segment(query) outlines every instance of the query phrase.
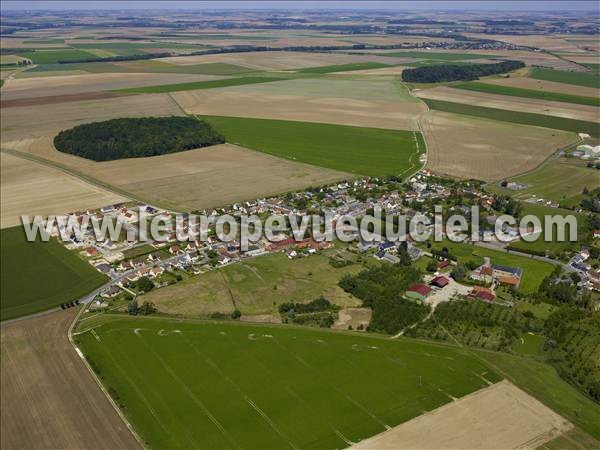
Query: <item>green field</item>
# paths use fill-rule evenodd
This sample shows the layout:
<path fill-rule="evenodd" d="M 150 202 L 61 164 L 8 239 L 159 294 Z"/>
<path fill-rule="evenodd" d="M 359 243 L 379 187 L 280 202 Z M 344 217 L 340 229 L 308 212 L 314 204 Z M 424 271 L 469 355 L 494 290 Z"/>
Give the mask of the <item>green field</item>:
<path fill-rule="evenodd" d="M 528 333 L 523 335 L 522 340 L 515 348 L 515 352 L 525 355 L 533 356 L 538 355 L 541 349 L 544 342 L 544 336 Z"/>
<path fill-rule="evenodd" d="M 456 243 L 447 240 L 442 242 L 431 242 L 434 248 L 439 249 L 447 247 L 451 254 L 457 257 L 458 261 L 464 263 L 471 261 L 481 264 L 484 257 L 489 257 L 492 264 L 502 265 L 514 267 L 519 267 L 523 269 L 523 274 L 519 290 L 523 294 L 533 293 L 537 291 L 543 279 L 547 276 L 551 274 L 554 269 L 554 265 L 546 262 L 536 260 L 528 257 L 510 254 L 502 251 L 479 247 L 468 244 Z"/>
<path fill-rule="evenodd" d="M 600 137 L 600 123 L 591 122 L 554 116 L 492 108 L 478 106 L 460 103 L 449 102 L 440 100 L 422 99 L 431 109 L 454 113 L 467 115 L 520 124 L 537 126 L 554 129 L 570 131 L 580 133 L 586 133 L 594 137 Z"/>
<path fill-rule="evenodd" d="M 31 52 L 20 53 L 19 56 L 30 59 L 36 64 L 55 64 L 61 61 L 73 61 L 85 59 L 94 58 L 94 54 L 85 51 L 74 49 L 61 49 L 59 50 L 39 50 Z"/>
<path fill-rule="evenodd" d="M 142 93 L 162 93 L 203 89 L 209 89 L 259 83 L 264 83 L 281 80 L 283 78 L 267 77 L 242 77 L 238 78 L 232 78 L 226 79 L 184 83 L 162 85 L 121 89 L 117 92 Z"/>
<path fill-rule="evenodd" d="M 386 64 L 374 62 L 363 62 L 359 63 L 354 63 L 338 65 L 323 66 L 303 68 L 296 71 L 302 73 L 324 74 L 326 73 L 341 72 L 352 71 L 368 69 L 375 69 L 379 68 L 390 67 L 390 64 Z"/>
<path fill-rule="evenodd" d="M 419 165 L 417 153 L 425 150 L 418 132 L 399 130 L 392 130 L 303 122 L 214 116 L 200 117 L 212 124 L 226 139 L 230 143 L 238 144 L 248 148 L 292 160 L 356 174 L 375 176 L 399 175 L 418 169 Z"/>
<path fill-rule="evenodd" d="M 316 255 L 290 260 L 284 253 L 275 253 L 246 260 L 240 264 L 234 264 L 190 278 L 174 285 L 144 295 L 143 300 L 151 301 L 158 305 L 163 312 L 187 316 L 207 316 L 216 312 L 228 314 L 237 309 L 245 315 L 272 314 L 278 317 L 278 306 L 284 302 L 306 303 L 322 296 L 335 304 L 342 306 L 360 306 L 361 301 L 339 288 L 337 284 L 344 274 L 355 273 L 362 269 L 361 264 L 354 264 L 341 268 L 334 268 L 329 263 L 329 256 L 338 255 L 348 261 L 356 260 L 356 256 L 336 246 L 336 248 L 326 250 Z"/>
<path fill-rule="evenodd" d="M 231 322 L 194 323 L 169 319 L 133 319 L 105 315 L 102 319 L 85 322 L 85 330 L 75 338 L 113 396 L 149 448 L 297 448 L 326 449 L 343 448 L 452 401 L 450 396 L 459 397 L 488 386 L 484 379 L 496 382 L 502 379 L 485 364 L 461 348 L 401 339 L 391 340 L 370 336 L 284 326 L 255 326 Z"/>
<path fill-rule="evenodd" d="M 598 98 L 580 96 L 561 93 L 519 88 L 486 83 L 484 82 L 469 82 L 453 85 L 451 87 L 462 89 L 493 94 L 539 99 L 544 100 L 570 103 L 596 106 L 600 106 L 600 99 Z"/>
<path fill-rule="evenodd" d="M 547 81 L 559 82 L 563 83 L 596 88 L 600 88 L 600 75 L 597 73 L 573 72 L 555 70 L 551 69 L 535 68 L 530 68 L 529 77 Z"/>
<path fill-rule="evenodd" d="M 573 199 L 579 196 L 586 187 L 590 190 L 600 187 L 600 175 L 597 169 L 586 167 L 587 162 L 574 158 L 557 158 L 546 163 L 534 171 L 522 176 L 511 178 L 507 181 L 512 181 L 527 185 L 525 189 L 515 191 L 497 186 L 490 186 L 491 191 L 510 195 L 518 199 L 527 199 L 533 196 L 557 202 L 571 204 Z"/>
<path fill-rule="evenodd" d="M 145 60 L 143 61 L 134 61 L 128 62 L 126 68 L 132 71 L 139 71 L 153 73 L 183 73 L 213 75 L 235 75 L 244 74 L 252 72 L 256 72 L 256 70 L 236 65 L 225 63 L 209 63 L 190 65 L 181 65 L 168 63 L 157 60 Z"/>
<path fill-rule="evenodd" d="M 1 289 L 0 318 L 4 320 L 41 311 L 77 299 L 103 284 L 108 279 L 72 252 L 66 250 L 64 246 L 53 239 L 46 243 L 38 241 L 30 243 L 26 241 L 22 226 L 0 230 L 0 254 L 2 270 Z"/>
<path fill-rule="evenodd" d="M 386 56 L 416 58 L 420 58 L 428 60 L 455 61 L 466 60 L 483 59 L 493 58 L 497 57 L 493 55 L 479 54 L 456 53 L 444 52 L 418 51 L 397 51 L 395 52 L 378 53 L 379 55 Z"/>

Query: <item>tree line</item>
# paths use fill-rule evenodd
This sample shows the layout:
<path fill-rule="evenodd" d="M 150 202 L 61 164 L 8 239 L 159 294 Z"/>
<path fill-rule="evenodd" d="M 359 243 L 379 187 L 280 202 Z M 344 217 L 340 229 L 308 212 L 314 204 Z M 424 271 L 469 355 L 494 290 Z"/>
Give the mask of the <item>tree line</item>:
<path fill-rule="evenodd" d="M 498 63 L 490 64 L 480 64 L 458 65 L 449 64 L 418 67 L 413 69 L 407 69 L 402 72 L 402 78 L 404 82 L 432 83 L 463 80 L 461 81 L 468 81 L 475 80 L 480 77 L 509 72 L 526 66 L 520 61 L 507 60 Z"/>
<path fill-rule="evenodd" d="M 177 152 L 224 143 L 226 139 L 207 123 L 190 117 L 151 117 L 149 118 L 125 118 L 79 125 L 71 129 L 61 131 L 54 139 L 54 144 L 57 150 L 97 161 L 106 161 L 127 158 L 146 157 Z"/>

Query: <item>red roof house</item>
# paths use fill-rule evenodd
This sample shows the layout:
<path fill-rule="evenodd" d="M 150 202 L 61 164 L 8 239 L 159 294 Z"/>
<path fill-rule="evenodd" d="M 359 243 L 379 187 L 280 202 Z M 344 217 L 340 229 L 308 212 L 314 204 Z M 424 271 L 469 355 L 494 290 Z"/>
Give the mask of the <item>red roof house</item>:
<path fill-rule="evenodd" d="M 437 287 L 442 288 L 449 284 L 449 279 L 443 276 L 438 276 L 431 280 L 430 284 Z"/>

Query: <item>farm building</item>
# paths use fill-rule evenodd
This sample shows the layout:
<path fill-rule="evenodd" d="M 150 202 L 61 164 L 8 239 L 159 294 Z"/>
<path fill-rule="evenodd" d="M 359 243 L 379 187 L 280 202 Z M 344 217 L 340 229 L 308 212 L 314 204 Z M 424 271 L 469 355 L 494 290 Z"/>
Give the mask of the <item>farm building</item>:
<path fill-rule="evenodd" d="M 405 294 L 406 297 L 417 300 L 424 301 L 431 291 L 431 288 L 425 285 L 421 284 L 412 284 L 407 290 Z"/>
<path fill-rule="evenodd" d="M 482 301 L 490 302 L 495 299 L 495 294 L 491 289 L 479 286 L 475 286 L 468 294 L 468 297 L 475 299 L 484 300 Z"/>
<path fill-rule="evenodd" d="M 448 285 L 449 281 L 447 277 L 441 276 L 437 276 L 430 281 L 430 285 L 440 288 L 443 288 Z"/>

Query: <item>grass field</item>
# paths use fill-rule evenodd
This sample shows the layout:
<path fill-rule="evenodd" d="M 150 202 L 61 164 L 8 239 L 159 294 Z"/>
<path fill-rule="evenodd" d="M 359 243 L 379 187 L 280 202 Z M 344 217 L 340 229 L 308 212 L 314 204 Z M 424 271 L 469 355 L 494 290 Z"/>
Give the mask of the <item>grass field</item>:
<path fill-rule="evenodd" d="M 519 290 L 521 293 L 526 294 L 536 292 L 543 279 L 547 276 L 551 274 L 554 268 L 552 264 L 522 256 L 509 254 L 501 251 L 478 247 L 469 244 L 455 243 L 447 240 L 442 242 L 432 242 L 434 248 L 441 249 L 446 246 L 452 255 L 457 257 L 458 261 L 464 263 L 471 261 L 481 264 L 484 257 L 489 257 L 492 264 L 504 265 L 514 267 L 519 267 L 523 269 L 523 274 Z"/>
<path fill-rule="evenodd" d="M 473 105 L 429 99 L 422 99 L 431 109 L 454 113 L 486 118 L 502 121 L 527 125 L 538 126 L 548 128 L 589 134 L 594 137 L 600 137 L 600 124 L 592 122 L 553 116 L 494 108 L 482 107 Z"/>
<path fill-rule="evenodd" d="M 534 356 L 538 354 L 541 349 L 544 342 L 544 337 L 540 335 L 530 334 L 524 334 L 522 338 L 522 342 L 517 345 L 514 350 L 518 353 L 525 355 Z"/>
<path fill-rule="evenodd" d="M 452 85 L 452 87 L 462 89 L 494 94 L 510 96 L 532 98 L 545 100 L 596 106 L 600 106 L 600 98 L 587 97 L 562 93 L 544 91 L 529 89 L 525 89 L 481 82 L 469 82 Z"/>
<path fill-rule="evenodd" d="M 572 72 L 538 68 L 530 68 L 529 77 L 542 80 L 558 82 L 570 84 L 595 88 L 600 88 L 600 77 L 596 73 Z"/>
<path fill-rule="evenodd" d="M 264 83 L 281 80 L 283 78 L 267 77 L 239 77 L 241 78 L 236 78 L 217 80 L 172 84 L 121 89 L 117 92 L 140 93 L 162 93 L 182 91 L 202 89 L 210 89 L 259 83 Z"/>
<path fill-rule="evenodd" d="M 237 308 L 245 315 L 271 314 L 278 318 L 278 306 L 284 302 L 306 303 L 322 296 L 339 306 L 358 306 L 361 302 L 337 286 L 343 274 L 356 273 L 363 267 L 359 264 L 354 264 L 341 268 L 333 268 L 329 263 L 329 256 L 338 253 L 346 259 L 352 260 L 353 256 L 342 250 L 335 248 L 309 257 L 291 260 L 283 253 L 270 254 L 247 260 L 242 264 L 233 264 L 216 271 L 211 271 L 157 291 L 145 295 L 142 299 L 154 302 L 161 312 L 191 316 L 207 316 L 215 312 L 229 314 Z"/>
<path fill-rule="evenodd" d="M 53 239 L 46 243 L 39 241 L 27 243 L 22 226 L 0 230 L 0 255 L 2 264 L 0 319 L 4 320 L 44 310 L 78 298 L 103 284 L 108 279 L 86 262 Z"/>
<path fill-rule="evenodd" d="M 301 73 L 320 74 L 338 72 L 343 72 L 360 70 L 371 69 L 375 69 L 387 67 L 391 65 L 382 63 L 372 62 L 365 62 L 361 63 L 353 63 L 337 65 L 323 66 L 303 68 L 297 71 Z"/>
<path fill-rule="evenodd" d="M 574 158 L 559 158 L 548 162 L 536 170 L 525 175 L 508 179 L 512 181 L 527 185 L 526 189 L 514 191 L 497 186 L 489 187 L 495 192 L 507 194 L 519 199 L 526 199 L 533 196 L 566 204 L 571 204 L 573 199 L 579 196 L 586 187 L 590 190 L 600 187 L 600 176 L 596 169 L 586 167 L 587 162 Z M 565 176 L 568 172 L 569 176 Z"/>
<path fill-rule="evenodd" d="M 194 323 L 160 319 L 133 319 L 105 316 L 105 320 L 86 322 L 85 327 L 94 330 L 76 335 L 76 339 L 112 394 L 144 441 L 152 448 L 312 448 L 327 449 L 342 448 L 452 401 L 451 396 L 460 397 L 487 386 L 486 379 L 496 383 L 501 378 L 486 365 L 457 348 L 414 341 L 389 339 L 284 326 L 252 326 L 233 323 Z"/>
<path fill-rule="evenodd" d="M 61 61 L 73 61 L 92 58 L 96 57 L 91 53 L 82 50 L 70 49 L 62 49 L 60 50 L 39 50 L 32 52 L 20 53 L 19 56 L 30 59 L 36 64 L 55 64 Z"/>
<path fill-rule="evenodd" d="M 245 147 L 288 159 L 351 173 L 373 176 L 398 175 L 416 170 L 419 166 L 418 159 L 414 156 L 420 151 L 424 151 L 424 146 L 418 146 L 418 132 L 346 126 L 305 122 L 213 116 L 201 116 L 225 136 L 228 142 L 239 144 Z"/>

